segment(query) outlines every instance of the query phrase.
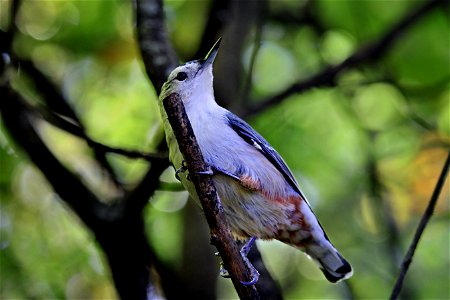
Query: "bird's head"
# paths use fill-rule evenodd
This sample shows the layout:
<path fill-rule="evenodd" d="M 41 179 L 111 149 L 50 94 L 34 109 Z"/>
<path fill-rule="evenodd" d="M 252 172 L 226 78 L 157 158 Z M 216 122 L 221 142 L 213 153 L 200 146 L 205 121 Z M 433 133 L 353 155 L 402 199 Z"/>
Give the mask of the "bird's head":
<path fill-rule="evenodd" d="M 190 100 L 194 96 L 198 96 L 199 94 L 208 94 L 213 95 L 213 81 L 212 66 L 219 49 L 221 38 L 214 45 L 208 53 L 205 58 L 188 62 L 174 69 L 170 74 L 167 81 L 163 85 L 160 97 L 160 99 L 164 99 L 168 96 L 173 93 L 179 94 L 185 103 Z"/>

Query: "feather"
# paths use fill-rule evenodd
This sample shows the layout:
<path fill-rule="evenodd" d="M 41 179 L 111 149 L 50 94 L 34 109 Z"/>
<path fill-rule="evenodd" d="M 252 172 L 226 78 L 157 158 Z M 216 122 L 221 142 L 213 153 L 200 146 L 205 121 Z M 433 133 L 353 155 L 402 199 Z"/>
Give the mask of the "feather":
<path fill-rule="evenodd" d="M 229 126 L 246 142 L 254 147 L 262 153 L 266 159 L 270 161 L 283 176 L 291 187 L 307 202 L 306 198 L 301 191 L 297 182 L 294 176 L 282 158 L 270 144 L 247 123 L 243 120 L 237 116 L 230 112 L 226 114 Z"/>

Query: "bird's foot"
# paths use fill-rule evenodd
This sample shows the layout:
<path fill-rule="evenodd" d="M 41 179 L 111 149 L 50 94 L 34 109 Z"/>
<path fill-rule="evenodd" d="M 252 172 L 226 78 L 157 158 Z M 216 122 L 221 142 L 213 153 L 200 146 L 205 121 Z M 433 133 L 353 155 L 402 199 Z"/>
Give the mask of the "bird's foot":
<path fill-rule="evenodd" d="M 250 270 L 251 274 L 251 280 L 247 282 L 245 281 L 241 281 L 242 284 L 247 286 L 256 284 L 259 279 L 260 274 L 259 273 L 256 269 L 251 263 L 247 257 L 248 254 L 250 250 L 256 239 L 256 237 L 251 237 L 247 243 L 241 248 L 240 253 L 241 256 L 243 260 L 246 265 Z M 220 264 L 220 268 L 219 272 L 220 276 L 224 277 L 225 278 L 230 278 L 230 276 L 229 272 L 225 269 L 224 264 L 222 261 Z M 214 253 L 216 256 L 220 256 L 219 252 Z"/>
<path fill-rule="evenodd" d="M 241 281 L 242 284 L 247 286 L 256 284 L 256 283 L 259 279 L 260 274 L 259 273 L 256 268 L 252 265 L 247 256 L 250 250 L 256 239 L 256 237 L 251 237 L 247 243 L 241 248 L 240 253 L 242 258 L 247 266 L 250 270 L 251 274 L 251 281 L 247 282 Z"/>
<path fill-rule="evenodd" d="M 175 176 L 178 181 L 182 181 L 181 180 L 179 176 L 180 173 L 182 173 L 186 172 L 188 168 L 187 167 L 185 159 L 184 161 L 183 159 L 182 164 L 180 168 L 176 170 L 175 175 Z"/>

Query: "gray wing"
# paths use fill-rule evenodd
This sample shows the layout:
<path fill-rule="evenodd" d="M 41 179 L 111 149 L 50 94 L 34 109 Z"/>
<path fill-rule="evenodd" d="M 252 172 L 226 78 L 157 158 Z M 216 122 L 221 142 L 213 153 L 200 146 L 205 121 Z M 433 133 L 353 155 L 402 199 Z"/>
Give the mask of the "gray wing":
<path fill-rule="evenodd" d="M 264 157 L 270 161 L 283 176 L 290 186 L 302 196 L 305 201 L 306 199 L 301 191 L 295 178 L 280 155 L 272 148 L 270 144 L 247 123 L 229 111 L 226 116 L 229 126 L 246 142 L 254 147 L 262 153 Z"/>

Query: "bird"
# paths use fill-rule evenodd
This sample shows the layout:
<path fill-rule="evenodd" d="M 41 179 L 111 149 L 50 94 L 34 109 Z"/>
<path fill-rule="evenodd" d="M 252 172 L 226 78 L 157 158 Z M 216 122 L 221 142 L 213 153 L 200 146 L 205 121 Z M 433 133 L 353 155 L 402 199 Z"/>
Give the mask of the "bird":
<path fill-rule="evenodd" d="M 173 93 L 178 93 L 184 106 L 205 161 L 208 166 L 228 223 L 235 239 L 247 241 L 240 254 L 252 271 L 252 280 L 243 284 L 250 285 L 257 282 L 259 274 L 246 257 L 256 239 L 269 240 L 275 239 L 301 250 L 316 263 L 328 281 L 335 283 L 351 277 L 353 273 L 352 267 L 333 245 L 312 210 L 296 179 L 282 158 L 270 144 L 246 122 L 217 103 L 215 99 L 213 85 L 213 63 L 219 50 L 221 39 L 219 39 L 204 58 L 187 62 L 173 69 L 162 87 L 158 100 L 169 150 L 169 158 L 175 169 L 177 177 L 193 199 L 199 201 L 194 185 L 191 181 L 181 152 L 164 108 L 163 100 Z"/>

